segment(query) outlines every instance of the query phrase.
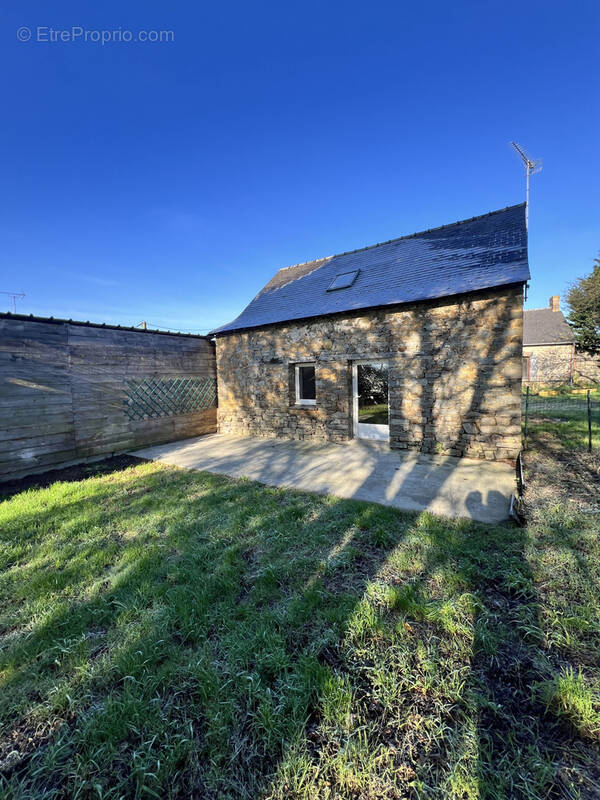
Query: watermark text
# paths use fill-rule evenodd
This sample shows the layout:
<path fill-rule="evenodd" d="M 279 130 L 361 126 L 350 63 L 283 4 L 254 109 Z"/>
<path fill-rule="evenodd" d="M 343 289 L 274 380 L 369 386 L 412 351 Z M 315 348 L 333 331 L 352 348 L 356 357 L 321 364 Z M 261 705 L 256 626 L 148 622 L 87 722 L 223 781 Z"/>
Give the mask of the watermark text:
<path fill-rule="evenodd" d="M 60 29 L 49 26 L 38 26 L 34 28 L 23 26 L 16 30 L 17 39 L 22 42 L 55 43 L 87 43 L 98 44 L 102 46 L 115 43 L 172 43 L 176 38 L 173 30 L 134 30 L 120 28 L 110 29 L 89 29 L 82 26 L 72 26 L 68 28 Z"/>

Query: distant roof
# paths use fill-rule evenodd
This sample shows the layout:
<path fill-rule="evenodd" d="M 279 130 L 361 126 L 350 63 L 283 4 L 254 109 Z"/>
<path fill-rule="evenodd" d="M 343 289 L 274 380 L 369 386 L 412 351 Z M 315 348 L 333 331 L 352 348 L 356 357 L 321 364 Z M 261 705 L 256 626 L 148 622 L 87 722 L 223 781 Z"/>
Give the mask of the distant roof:
<path fill-rule="evenodd" d="M 574 343 L 574 338 L 573 332 L 560 311 L 553 311 L 549 308 L 543 308 L 523 311 L 523 345 Z"/>
<path fill-rule="evenodd" d="M 277 273 L 235 320 L 212 331 L 216 334 L 353 310 L 420 301 L 527 281 L 530 277 L 527 256 L 527 236 L 525 222 L 525 204 L 520 204 L 467 220 L 395 239 L 376 245 L 280 269 Z M 336 276 L 359 271 L 348 287 L 332 290 Z"/>

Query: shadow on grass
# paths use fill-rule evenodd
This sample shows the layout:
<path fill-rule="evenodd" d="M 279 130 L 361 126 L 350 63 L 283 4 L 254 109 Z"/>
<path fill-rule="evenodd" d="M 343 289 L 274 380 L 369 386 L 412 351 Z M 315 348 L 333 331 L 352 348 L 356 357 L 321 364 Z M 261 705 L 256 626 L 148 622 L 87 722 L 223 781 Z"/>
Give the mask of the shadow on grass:
<path fill-rule="evenodd" d="M 14 797 L 129 796 L 228 798 L 288 797 L 537 796 L 558 786 L 553 764 L 567 739 L 532 695 L 531 683 L 542 675 L 538 607 L 525 551 L 527 534 L 521 529 L 442 520 L 353 501 L 343 501 L 145 464 L 81 484 L 60 484 L 33 495 L 18 495 L 1 507 L 5 543 L 0 588 L 3 610 L 1 636 L 0 762 L 3 790 Z"/>
<path fill-rule="evenodd" d="M 4 481 L 0 483 L 0 502 L 30 489 L 36 489 L 47 488 L 58 481 L 76 483 L 85 479 L 111 473 L 137 465 L 145 460 L 134 456 L 120 455 L 96 461 L 78 464 L 66 468 L 50 469 L 40 473 L 24 477 L 16 480 Z"/>

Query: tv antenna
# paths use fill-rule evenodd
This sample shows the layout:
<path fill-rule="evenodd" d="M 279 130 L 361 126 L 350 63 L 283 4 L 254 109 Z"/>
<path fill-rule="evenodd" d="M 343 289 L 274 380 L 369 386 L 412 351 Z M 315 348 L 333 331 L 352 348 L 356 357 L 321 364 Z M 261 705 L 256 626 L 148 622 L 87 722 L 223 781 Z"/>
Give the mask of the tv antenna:
<path fill-rule="evenodd" d="M 23 299 L 26 295 L 22 292 L 16 292 L 0 291 L 1 294 L 10 296 L 12 298 L 13 308 L 13 313 L 16 313 L 17 309 L 16 308 L 16 303 L 17 299 Z"/>
<path fill-rule="evenodd" d="M 535 160 L 529 158 L 520 145 L 513 141 L 509 142 L 520 156 L 526 168 L 526 227 L 528 230 L 529 199 L 530 193 L 530 176 L 534 174 L 539 173 L 542 169 L 542 163 L 541 159 Z"/>

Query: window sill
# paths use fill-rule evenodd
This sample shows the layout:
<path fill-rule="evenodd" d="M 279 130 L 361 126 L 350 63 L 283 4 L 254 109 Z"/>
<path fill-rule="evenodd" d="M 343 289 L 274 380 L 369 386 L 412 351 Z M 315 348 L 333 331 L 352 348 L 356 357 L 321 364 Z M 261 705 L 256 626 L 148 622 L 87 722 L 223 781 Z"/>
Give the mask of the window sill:
<path fill-rule="evenodd" d="M 292 407 L 297 408 L 316 409 L 316 401 L 296 401 Z"/>

